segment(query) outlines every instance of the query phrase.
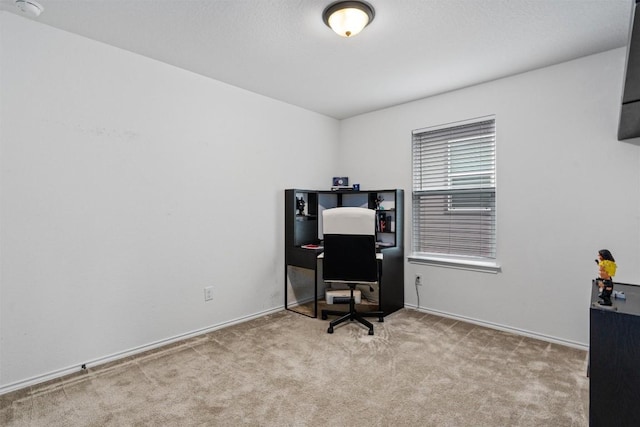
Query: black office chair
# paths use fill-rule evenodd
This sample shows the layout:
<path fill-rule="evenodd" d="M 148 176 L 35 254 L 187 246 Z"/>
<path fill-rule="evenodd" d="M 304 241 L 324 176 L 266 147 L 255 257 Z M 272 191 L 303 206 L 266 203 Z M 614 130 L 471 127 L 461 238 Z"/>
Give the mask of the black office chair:
<path fill-rule="evenodd" d="M 330 322 L 328 333 L 333 333 L 334 327 L 346 321 L 357 321 L 369 328 L 369 336 L 374 334 L 373 325 L 363 317 L 378 317 L 380 323 L 384 321 L 384 313 L 380 311 L 357 312 L 355 306 L 354 289 L 359 284 L 372 285 L 376 284 L 381 285 L 381 270 L 377 262 L 383 255 L 376 253 L 375 230 L 375 211 L 369 209 L 356 207 L 341 207 L 324 210 L 322 214 L 324 243 L 323 264 L 323 278 L 325 282 L 335 282 L 346 283 L 350 290 L 349 311 L 322 310 L 322 319 L 326 320 L 328 315 L 342 316 Z"/>

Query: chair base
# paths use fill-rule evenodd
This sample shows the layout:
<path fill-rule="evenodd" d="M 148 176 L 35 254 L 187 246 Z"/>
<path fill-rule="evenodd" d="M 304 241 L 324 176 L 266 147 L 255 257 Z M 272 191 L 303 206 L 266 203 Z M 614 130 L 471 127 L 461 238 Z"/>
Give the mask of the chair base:
<path fill-rule="evenodd" d="M 362 324 L 368 328 L 368 335 L 374 335 L 374 331 L 373 324 L 365 319 L 364 317 L 378 317 L 378 322 L 384 322 L 384 313 L 380 311 L 363 312 L 361 313 L 356 311 L 355 306 L 355 300 L 353 295 L 353 291 L 356 285 L 350 285 L 350 294 L 349 311 L 323 310 L 321 312 L 321 316 L 322 320 L 326 320 L 328 315 L 335 315 L 342 316 L 337 319 L 331 321 L 327 332 L 332 334 L 335 326 L 336 326 L 347 321 L 356 321 Z"/>

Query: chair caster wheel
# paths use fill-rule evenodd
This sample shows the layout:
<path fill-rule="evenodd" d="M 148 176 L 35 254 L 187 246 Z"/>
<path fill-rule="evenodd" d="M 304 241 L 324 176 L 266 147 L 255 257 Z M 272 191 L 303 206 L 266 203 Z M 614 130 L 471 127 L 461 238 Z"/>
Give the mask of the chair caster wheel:
<path fill-rule="evenodd" d="M 331 334 L 334 332 L 333 327 L 329 327 L 327 331 L 330 335 Z"/>
<path fill-rule="evenodd" d="M 322 314 L 321 317 L 322 320 L 327 320 L 327 316 L 328 317 L 326 314 Z"/>
<path fill-rule="evenodd" d="M 368 335 L 374 335 L 374 331 L 373 330 L 369 330 Z"/>
<path fill-rule="evenodd" d="M 379 317 L 379 323 L 383 323 L 384 322 L 384 318 L 383 317 Z"/>

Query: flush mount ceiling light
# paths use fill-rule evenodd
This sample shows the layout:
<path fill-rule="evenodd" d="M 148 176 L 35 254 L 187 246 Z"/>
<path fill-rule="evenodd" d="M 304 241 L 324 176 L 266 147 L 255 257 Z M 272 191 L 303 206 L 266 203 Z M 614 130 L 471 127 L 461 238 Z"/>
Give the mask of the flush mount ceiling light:
<path fill-rule="evenodd" d="M 31 0 L 15 0 L 15 6 L 23 13 L 32 17 L 38 17 L 44 9 L 40 4 L 35 1 Z"/>
<path fill-rule="evenodd" d="M 326 25 L 339 35 L 343 37 L 351 37 L 357 34 L 369 24 L 374 18 L 375 12 L 372 6 L 365 2 L 361 1 L 339 1 L 329 5 L 323 12 L 323 19 Z"/>

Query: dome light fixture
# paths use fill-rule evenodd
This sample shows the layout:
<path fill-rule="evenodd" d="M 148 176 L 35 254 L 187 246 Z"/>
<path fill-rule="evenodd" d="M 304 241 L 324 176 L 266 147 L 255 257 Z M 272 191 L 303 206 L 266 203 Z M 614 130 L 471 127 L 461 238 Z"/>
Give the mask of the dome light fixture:
<path fill-rule="evenodd" d="M 27 15 L 31 17 L 38 17 L 41 13 L 43 11 L 43 7 L 37 2 L 33 0 L 15 0 L 15 6 L 22 12 Z"/>
<path fill-rule="evenodd" d="M 374 19 L 375 15 L 374 8 L 369 4 L 363 1 L 339 1 L 331 4 L 323 11 L 323 19 L 326 25 L 339 35 L 343 37 L 351 37 L 358 34 L 363 29 Z"/>

